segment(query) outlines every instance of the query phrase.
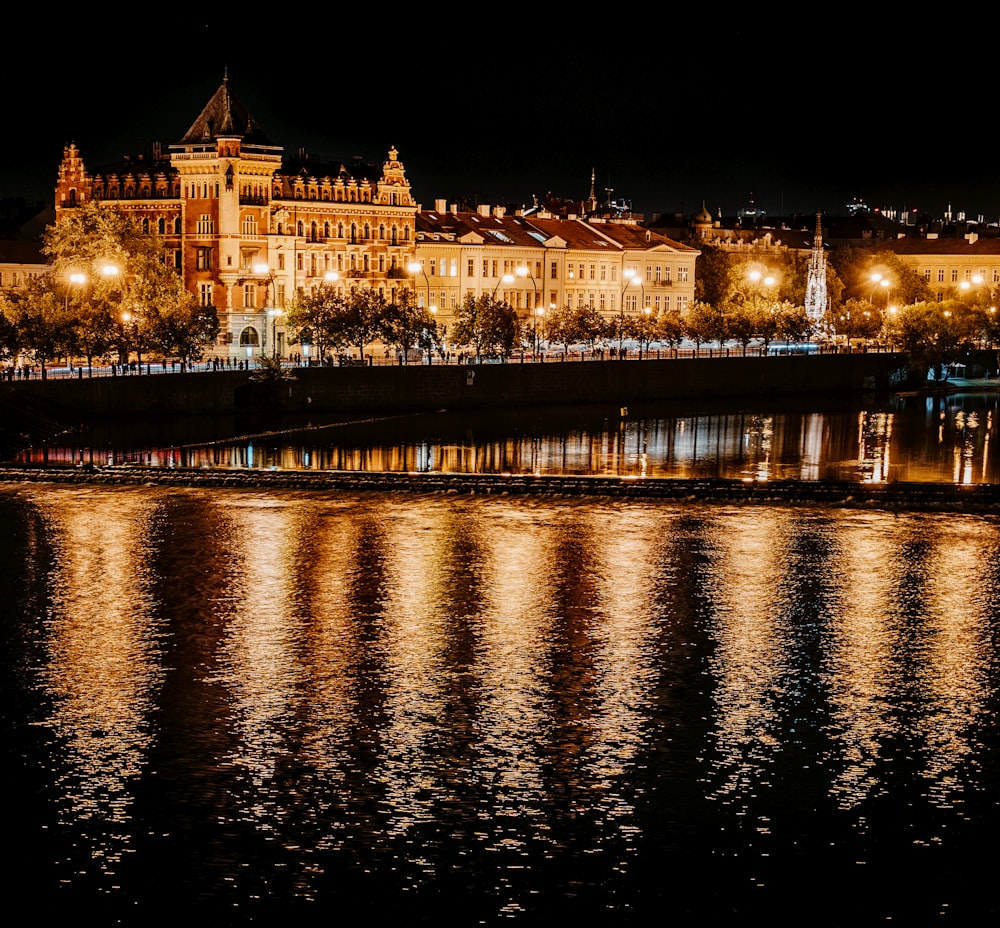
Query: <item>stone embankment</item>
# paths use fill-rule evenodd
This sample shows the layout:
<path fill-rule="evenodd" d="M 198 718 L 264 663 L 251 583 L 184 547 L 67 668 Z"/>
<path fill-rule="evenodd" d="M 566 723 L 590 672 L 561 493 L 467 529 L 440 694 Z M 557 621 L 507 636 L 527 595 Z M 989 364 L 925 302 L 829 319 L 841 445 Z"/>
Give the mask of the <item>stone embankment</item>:
<path fill-rule="evenodd" d="M 0 469 L 0 482 L 8 485 L 41 482 L 70 484 L 129 485 L 192 488 L 362 492 L 368 491 L 487 496 L 575 497 L 746 505 L 799 505 L 908 511 L 1000 513 L 1000 485 L 984 484 L 967 485 L 916 483 L 867 484 L 848 481 L 750 481 L 727 479 L 686 479 L 514 474 L 394 473 L 327 471 L 316 472 L 285 470 L 154 468 L 116 465 L 104 467 L 8 467 Z"/>

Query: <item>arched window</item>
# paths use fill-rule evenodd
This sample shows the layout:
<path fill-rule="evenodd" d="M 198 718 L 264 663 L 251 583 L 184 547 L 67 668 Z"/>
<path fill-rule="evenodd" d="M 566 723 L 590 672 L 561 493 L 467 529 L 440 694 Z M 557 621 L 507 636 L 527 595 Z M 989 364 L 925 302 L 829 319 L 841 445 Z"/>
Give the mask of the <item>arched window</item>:
<path fill-rule="evenodd" d="M 259 345 L 259 335 L 256 329 L 252 326 L 248 326 L 241 331 L 239 342 L 240 346 L 250 347 Z"/>
<path fill-rule="evenodd" d="M 304 224 L 302 220 L 299 220 L 297 224 L 297 233 L 298 237 L 304 237 Z"/>

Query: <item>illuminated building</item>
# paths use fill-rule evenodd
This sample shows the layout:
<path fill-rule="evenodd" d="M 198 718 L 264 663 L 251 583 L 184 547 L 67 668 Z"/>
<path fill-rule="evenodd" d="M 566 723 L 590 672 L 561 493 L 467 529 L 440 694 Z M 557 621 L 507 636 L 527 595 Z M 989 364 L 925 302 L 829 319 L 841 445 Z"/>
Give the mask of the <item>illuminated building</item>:
<path fill-rule="evenodd" d="M 555 307 L 593 307 L 610 319 L 620 313 L 684 311 L 694 302 L 695 261 L 700 251 L 633 223 L 554 218 L 544 213 L 508 215 L 504 209 L 484 206 L 475 212 L 449 208 L 445 201 L 436 201 L 435 209 L 418 211 L 416 256 L 420 267 L 412 279 L 420 302 L 434 307 L 439 321 L 445 324 L 467 295 L 492 295 L 509 303 L 523 318 Z"/>
<path fill-rule="evenodd" d="M 274 319 L 297 292 L 309 292 L 327 280 L 338 287 L 365 286 L 379 290 L 391 301 L 395 287 L 406 285 L 406 267 L 413 258 L 415 205 L 398 151 L 390 149 L 383 164 L 315 161 L 302 151 L 288 157 L 282 147 L 271 142 L 225 79 L 187 131 L 175 144 L 91 170 L 86 169 L 81 151 L 71 144 L 65 148 L 56 187 L 56 222 L 92 199 L 115 206 L 140 218 L 144 229 L 160 234 L 186 286 L 203 304 L 216 306 L 221 325 L 217 355 L 244 359 L 270 348 L 268 338 L 276 339 L 279 354 L 288 349 Z"/>

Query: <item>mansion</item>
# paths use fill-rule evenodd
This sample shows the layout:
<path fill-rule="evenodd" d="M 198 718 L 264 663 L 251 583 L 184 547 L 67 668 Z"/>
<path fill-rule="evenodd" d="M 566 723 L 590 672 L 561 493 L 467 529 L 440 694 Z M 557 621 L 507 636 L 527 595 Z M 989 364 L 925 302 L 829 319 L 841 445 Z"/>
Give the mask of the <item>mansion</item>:
<path fill-rule="evenodd" d="M 290 346 L 282 324 L 283 311 L 297 294 L 308 293 L 325 284 L 346 290 L 354 286 L 375 288 L 391 303 L 400 287 L 412 287 L 418 302 L 432 310 L 445 333 L 464 296 L 489 294 L 510 303 L 525 318 L 555 306 L 592 306 L 606 314 L 686 308 L 693 300 L 696 250 L 636 225 L 546 216 L 509 216 L 500 208 L 463 213 L 439 203 L 434 210 L 423 210 L 415 200 L 397 151 L 391 148 L 381 166 L 352 162 L 316 162 L 301 152 L 292 158 L 270 141 L 225 80 L 183 137 L 172 145 L 89 171 L 76 145 L 66 146 L 59 168 L 55 203 L 56 223 L 89 201 L 101 201 L 137 216 L 145 229 L 159 234 L 187 289 L 218 312 L 221 330 L 215 355 L 241 358 L 266 349 L 286 355 Z"/>

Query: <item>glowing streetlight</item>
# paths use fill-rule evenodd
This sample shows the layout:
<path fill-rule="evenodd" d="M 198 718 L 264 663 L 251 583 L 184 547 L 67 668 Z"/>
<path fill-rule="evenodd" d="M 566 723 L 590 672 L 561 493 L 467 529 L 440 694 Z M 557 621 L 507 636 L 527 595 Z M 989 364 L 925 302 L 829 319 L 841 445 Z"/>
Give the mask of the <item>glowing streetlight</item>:
<path fill-rule="evenodd" d="M 407 265 L 407 269 L 410 274 L 415 277 L 418 273 L 424 277 L 426 288 L 426 301 L 428 310 L 433 313 L 436 313 L 437 308 L 431 304 L 429 279 L 425 271 L 422 263 L 418 261 L 412 261 Z"/>
<path fill-rule="evenodd" d="M 506 272 L 498 281 L 492 293 L 492 298 L 495 299 L 497 291 L 501 283 L 508 285 L 512 284 L 515 280 L 515 275 Z"/>

